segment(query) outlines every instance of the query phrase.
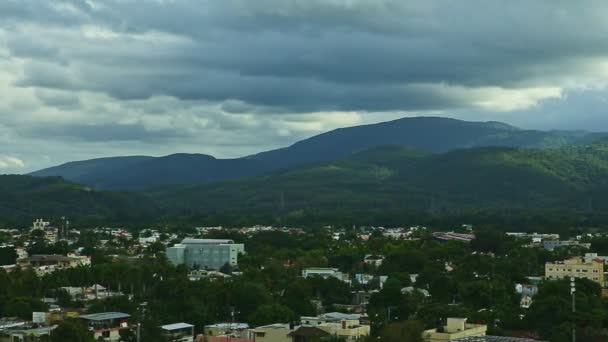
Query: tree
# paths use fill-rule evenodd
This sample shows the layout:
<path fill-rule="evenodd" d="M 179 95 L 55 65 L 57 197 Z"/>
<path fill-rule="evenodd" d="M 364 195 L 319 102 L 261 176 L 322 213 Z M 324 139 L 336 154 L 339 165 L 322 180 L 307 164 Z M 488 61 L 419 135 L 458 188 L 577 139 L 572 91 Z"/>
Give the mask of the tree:
<path fill-rule="evenodd" d="M 294 320 L 296 316 L 294 312 L 289 308 L 285 306 L 278 304 L 271 304 L 269 305 L 262 305 L 248 317 L 249 323 L 254 327 L 266 325 L 274 323 L 286 323 L 290 322 Z"/>
<path fill-rule="evenodd" d="M 392 323 L 383 328 L 380 335 L 380 342 L 423 342 L 422 335 L 424 331 L 424 324 L 420 321 L 409 320 L 402 322 Z"/>
<path fill-rule="evenodd" d="M 14 248 L 10 247 L 3 247 L 5 248 L 0 248 L 0 265 L 10 265 L 15 264 L 17 257 L 17 255 Z"/>
<path fill-rule="evenodd" d="M 37 299 L 28 297 L 14 297 L 9 299 L 3 309 L 3 316 L 14 316 L 30 320 L 32 317 L 32 312 L 46 312 L 48 309 L 48 305 L 44 303 Z"/>
<path fill-rule="evenodd" d="M 61 323 L 58 327 L 51 332 L 51 342 L 63 342 L 67 341 L 74 342 L 93 342 L 95 341 L 93 337 L 89 332 L 85 325 L 81 322 L 77 321 L 73 319 L 68 319 Z"/>

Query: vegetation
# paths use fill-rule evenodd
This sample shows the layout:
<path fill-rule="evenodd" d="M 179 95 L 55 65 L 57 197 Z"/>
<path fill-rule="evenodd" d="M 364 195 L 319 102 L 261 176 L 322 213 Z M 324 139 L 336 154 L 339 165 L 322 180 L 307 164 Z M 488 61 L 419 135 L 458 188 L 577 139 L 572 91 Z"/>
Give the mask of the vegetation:
<path fill-rule="evenodd" d="M 569 281 L 550 281 L 542 283 L 531 308 L 527 310 L 520 308 L 514 285 L 527 282 L 527 276 L 542 276 L 545 262 L 563 259 L 581 252 L 576 249 L 563 248 L 553 252 L 527 247 L 529 240 L 508 238 L 490 229 L 482 230 L 474 244 L 432 241 L 423 231 L 419 240 L 403 241 L 388 239 L 375 234 L 366 242 L 354 235 L 344 234 L 338 242 L 324 229 L 300 234 L 263 232 L 249 236 L 219 232 L 209 237 L 233 238 L 246 244 L 248 253 L 239 258 L 239 273 L 225 279 L 189 281 L 185 267 L 172 267 L 158 251 L 145 251 L 143 259 L 112 261 L 107 255 L 117 253 L 114 249 L 97 248 L 92 267 L 60 270 L 40 278 L 30 271 L 0 272 L 0 316 L 29 316 L 32 311 L 46 310 L 39 298 L 52 296 L 68 307 L 86 307 L 89 312 L 119 311 L 132 315 L 132 321 L 142 321 L 145 341 L 158 341 L 158 325 L 184 321 L 195 325 L 200 332 L 204 325 L 234 320 L 255 326 L 280 322 L 289 323 L 301 316 L 315 315 L 321 307 L 325 311 L 343 310 L 338 306 L 353 303 L 353 291 L 374 290 L 367 307 L 374 337 L 379 336 L 382 341 L 415 340 L 422 330 L 441 326 L 447 317 L 466 317 L 472 322 L 487 324 L 492 335 L 506 335 L 520 331 L 537 333 L 545 340 L 556 341 L 569 340 L 572 322 L 576 322 L 578 341 L 602 340 L 608 317 L 608 299 L 602 298 L 598 284 L 577 279 L 577 312 L 574 317 L 570 310 Z M 389 276 L 381 288 L 379 282 L 347 284 L 336 279 L 300 278 L 300 269 L 311 266 L 337 267 L 344 272 Z M 96 283 L 115 291 L 121 291 L 125 296 L 84 302 L 69 298 L 64 291 L 57 290 L 63 286 L 90 286 Z M 387 258 L 380 267 L 363 264 L 361 260 L 366 254 L 383 255 Z M 67 322 L 56 332 L 57 336 L 77 336 L 79 329 L 71 322 Z M 419 291 L 401 291 L 408 286 L 429 291 L 428 297 Z M 141 316 L 140 303 L 147 303 L 145 316 Z M 83 236 L 77 246 L 91 239 Z M 409 276 L 414 274 L 418 275 L 414 283 Z"/>

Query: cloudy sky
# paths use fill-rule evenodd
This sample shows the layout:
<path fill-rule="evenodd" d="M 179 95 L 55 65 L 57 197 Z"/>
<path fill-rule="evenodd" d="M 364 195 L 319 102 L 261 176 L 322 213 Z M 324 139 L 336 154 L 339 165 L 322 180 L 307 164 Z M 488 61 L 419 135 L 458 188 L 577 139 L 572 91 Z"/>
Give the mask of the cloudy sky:
<path fill-rule="evenodd" d="M 608 130 L 607 102 L 608 58 L 608 5 L 607 1 L 513 0 L 157 0 L 1 0 L 0 5 L 0 173 L 20 173 L 68 161 L 115 155 L 162 155 L 177 152 L 198 152 L 223 157 L 236 157 L 291 144 L 298 140 L 334 128 L 418 115 L 439 115 L 471 120 L 501 120 L 524 128 Z"/>

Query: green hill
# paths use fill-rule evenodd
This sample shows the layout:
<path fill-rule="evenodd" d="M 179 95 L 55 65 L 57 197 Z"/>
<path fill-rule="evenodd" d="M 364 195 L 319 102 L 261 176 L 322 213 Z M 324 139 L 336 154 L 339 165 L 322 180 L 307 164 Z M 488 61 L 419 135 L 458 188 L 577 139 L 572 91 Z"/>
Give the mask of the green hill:
<path fill-rule="evenodd" d="M 32 222 L 34 218 L 42 217 L 55 220 L 63 216 L 75 222 L 108 224 L 117 223 L 131 223 L 152 218 L 156 208 L 155 204 L 146 196 L 140 194 L 115 192 L 97 191 L 78 184 L 67 182 L 57 177 L 42 178 L 17 175 L 0 175 L 0 223 L 5 225 L 16 224 L 22 225 Z"/>
<path fill-rule="evenodd" d="M 186 215 L 238 213 L 261 216 L 304 217 L 311 215 L 326 217 L 345 216 L 349 217 L 392 213 L 398 216 L 407 212 L 444 213 L 486 211 L 531 211 L 560 210 L 579 212 L 608 209 L 608 146 L 600 144 L 591 146 L 566 147 L 555 149 L 532 149 L 493 147 L 457 150 L 441 154 L 427 154 L 400 147 L 379 147 L 359 153 L 338 161 L 312 164 L 282 171 L 266 176 L 205 185 L 163 188 L 150 193 L 163 208 Z"/>
<path fill-rule="evenodd" d="M 88 185 L 97 189 L 142 189 L 162 185 L 212 183 L 212 182 L 264 175 L 282 169 L 295 167 L 309 163 L 339 160 L 368 149 L 380 146 L 401 146 L 432 153 L 442 153 L 457 149 L 490 146 L 501 146 L 539 148 L 548 148 L 588 143 L 606 134 L 582 132 L 524 130 L 503 123 L 495 122 L 470 122 L 446 118 L 430 117 L 414 117 L 367 125 L 337 129 L 297 142 L 290 146 L 237 159 L 217 159 L 211 156 L 199 154 L 177 154 L 161 157 L 144 157 L 140 156 L 104 158 L 69 163 L 33 172 L 32 176 L 60 176 L 68 180 Z"/>

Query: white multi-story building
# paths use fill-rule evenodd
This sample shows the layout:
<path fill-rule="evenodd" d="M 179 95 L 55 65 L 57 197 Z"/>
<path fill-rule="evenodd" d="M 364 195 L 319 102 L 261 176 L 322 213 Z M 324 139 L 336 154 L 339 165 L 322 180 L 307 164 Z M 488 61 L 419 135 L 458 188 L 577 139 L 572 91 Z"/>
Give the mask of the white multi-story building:
<path fill-rule="evenodd" d="M 167 257 L 172 264 L 176 265 L 185 264 L 190 268 L 201 269 L 219 269 L 225 265 L 236 266 L 238 263 L 238 255 L 244 252 L 244 244 L 235 244 L 233 240 L 211 239 L 198 239 L 186 238 L 180 243 L 166 249 Z"/>

